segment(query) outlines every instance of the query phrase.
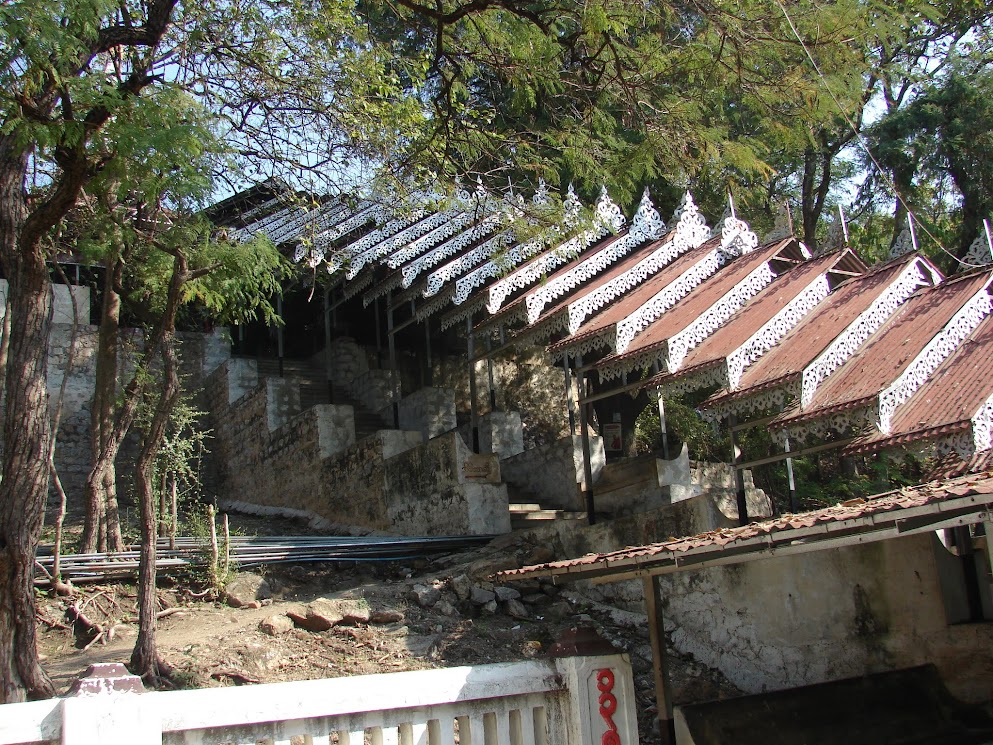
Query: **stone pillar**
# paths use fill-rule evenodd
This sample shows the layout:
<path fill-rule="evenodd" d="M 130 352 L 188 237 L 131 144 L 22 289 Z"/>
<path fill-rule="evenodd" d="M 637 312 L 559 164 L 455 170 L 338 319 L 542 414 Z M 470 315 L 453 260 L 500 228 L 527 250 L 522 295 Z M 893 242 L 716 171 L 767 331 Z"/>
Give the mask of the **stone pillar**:
<path fill-rule="evenodd" d="M 602 656 L 575 656 L 556 659 L 556 665 L 566 685 L 571 710 L 568 719 L 569 734 L 566 741 L 572 745 L 638 745 L 639 741 L 632 668 L 626 655 L 615 654 Z"/>

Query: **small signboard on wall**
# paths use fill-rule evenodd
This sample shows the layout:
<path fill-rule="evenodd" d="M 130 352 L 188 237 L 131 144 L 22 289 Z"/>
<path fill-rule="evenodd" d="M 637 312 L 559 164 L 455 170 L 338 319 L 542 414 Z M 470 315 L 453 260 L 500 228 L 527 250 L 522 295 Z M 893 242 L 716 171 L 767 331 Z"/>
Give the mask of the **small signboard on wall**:
<path fill-rule="evenodd" d="M 609 452 L 619 452 L 623 450 L 622 424 L 616 423 L 607 423 L 603 425 L 605 450 Z"/>

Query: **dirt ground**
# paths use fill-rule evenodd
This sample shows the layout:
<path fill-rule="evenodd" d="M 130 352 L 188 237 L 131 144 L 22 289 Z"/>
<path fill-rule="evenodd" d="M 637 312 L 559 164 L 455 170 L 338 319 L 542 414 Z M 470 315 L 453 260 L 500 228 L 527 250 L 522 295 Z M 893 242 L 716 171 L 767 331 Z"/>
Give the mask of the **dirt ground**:
<path fill-rule="evenodd" d="M 497 569 L 528 562 L 536 548 L 507 537 L 477 551 L 408 562 L 346 562 L 272 565 L 261 572 L 272 597 L 261 601 L 261 607 L 233 607 L 223 598 L 196 597 L 198 586 L 163 578 L 160 591 L 161 614 L 157 637 L 160 656 L 173 670 L 171 684 L 177 687 L 210 687 L 333 677 L 521 660 L 547 655 L 551 646 L 570 628 L 591 626 L 617 649 L 628 653 L 633 664 L 642 742 L 658 742 L 651 653 L 645 616 L 592 602 L 576 589 L 551 587 L 534 581 L 519 587 L 519 601 L 482 603 L 483 597 L 467 596 L 469 585 L 485 595 L 495 589 L 485 578 Z M 46 669 L 61 693 L 94 662 L 128 662 L 137 633 L 134 587 L 126 584 L 82 585 L 79 596 L 67 598 L 40 596 L 38 610 L 39 650 Z M 738 693 L 722 676 L 688 658 L 672 654 L 669 659 L 675 701 L 680 702 L 710 700 Z M 301 618 L 314 601 L 337 603 L 358 600 L 374 610 L 369 622 L 345 622 L 321 631 L 308 630 L 288 620 L 287 612 Z M 281 528 L 291 534 L 300 532 L 298 525 L 268 526 L 266 532 Z M 77 609 L 91 625 L 75 620 Z"/>

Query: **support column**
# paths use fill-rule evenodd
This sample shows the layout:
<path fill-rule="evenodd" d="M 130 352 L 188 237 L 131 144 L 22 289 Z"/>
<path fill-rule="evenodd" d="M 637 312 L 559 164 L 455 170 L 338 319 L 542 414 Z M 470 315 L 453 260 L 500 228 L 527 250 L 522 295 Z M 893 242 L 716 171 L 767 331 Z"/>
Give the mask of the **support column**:
<path fill-rule="evenodd" d="M 468 372 L 469 382 L 470 410 L 471 444 L 472 451 L 478 454 L 480 450 L 478 412 L 476 404 L 477 392 L 475 366 L 474 356 L 475 352 L 472 325 L 472 314 L 466 320 Z"/>
<path fill-rule="evenodd" d="M 583 454 L 584 482 L 583 488 L 585 508 L 587 512 L 588 525 L 592 525 L 596 523 L 592 473 L 591 452 L 588 418 L 588 410 L 589 404 L 584 400 L 586 396 L 585 381 L 583 377 L 577 378 L 579 397 L 579 412 L 582 450 Z M 582 367 L 582 355 L 577 357 L 577 369 Z"/>
<path fill-rule="evenodd" d="M 565 354 L 563 362 L 565 393 L 569 420 L 570 434 L 574 436 L 576 433 L 576 418 L 575 403 L 572 395 L 571 374 L 569 358 L 569 354 Z"/>
<path fill-rule="evenodd" d="M 795 514 L 799 512 L 799 508 L 798 503 L 792 457 L 786 457 L 786 463 L 788 482 L 788 486 L 791 512 Z M 787 436 L 785 442 L 785 450 L 788 454 L 791 450 L 789 437 Z"/>
<path fill-rule="evenodd" d="M 432 352 L 430 328 L 430 317 L 426 317 L 424 322 L 425 330 L 426 371 L 426 386 L 433 386 L 433 371 Z"/>
<path fill-rule="evenodd" d="M 377 364 L 381 364 L 382 354 L 381 326 L 380 311 L 380 300 L 378 296 L 374 301 L 374 316 L 376 340 Z"/>
<path fill-rule="evenodd" d="M 387 317 L 387 336 L 391 382 L 392 405 L 394 425 L 398 430 L 400 426 L 399 419 L 399 408 L 400 396 L 394 333 L 394 325 L 393 310 L 391 298 L 391 292 L 388 291 L 386 295 Z"/>
<path fill-rule="evenodd" d="M 749 519 L 747 505 L 747 500 L 744 482 L 743 471 L 737 467 L 742 461 L 742 452 L 738 444 L 736 435 L 737 419 L 736 415 L 731 414 L 729 420 L 729 425 L 731 437 L 732 453 L 732 463 L 734 470 L 736 497 L 739 520 L 739 525 L 748 525 Z"/>
<path fill-rule="evenodd" d="M 333 404 L 334 400 L 332 367 L 333 362 L 331 345 L 332 339 L 332 313 L 330 307 L 330 298 L 331 292 L 330 288 L 326 288 L 323 294 L 324 310 L 324 329 L 325 351 L 325 367 L 328 401 Z"/>
<path fill-rule="evenodd" d="M 277 344 L 278 370 L 279 376 L 283 378 L 284 372 L 284 324 L 277 325 Z M 281 293 L 277 298 L 277 314 L 281 319 L 283 316 L 283 304 Z"/>
<path fill-rule="evenodd" d="M 493 364 L 490 354 L 492 350 L 492 340 L 490 334 L 487 333 L 486 341 L 487 347 L 487 355 L 486 359 L 488 380 L 490 413 L 497 411 L 496 398 L 496 394 L 494 380 Z"/>
<path fill-rule="evenodd" d="M 660 427 L 664 460 L 670 460 L 670 455 L 664 399 L 661 387 L 658 391 L 658 399 L 657 403 L 660 421 Z"/>
<path fill-rule="evenodd" d="M 675 735 L 672 694 L 668 666 L 660 584 L 658 576 L 648 576 L 643 578 L 643 590 L 648 620 L 648 627 L 652 651 L 654 681 L 661 740 L 663 745 L 676 745 Z"/>

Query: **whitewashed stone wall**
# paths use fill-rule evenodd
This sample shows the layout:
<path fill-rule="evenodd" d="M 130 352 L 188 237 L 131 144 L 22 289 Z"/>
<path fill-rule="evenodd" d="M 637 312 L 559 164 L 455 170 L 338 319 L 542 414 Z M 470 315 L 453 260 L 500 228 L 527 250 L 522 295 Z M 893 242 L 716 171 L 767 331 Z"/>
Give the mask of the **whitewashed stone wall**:
<path fill-rule="evenodd" d="M 456 428 L 455 394 L 453 390 L 444 388 L 425 387 L 403 398 L 399 406 L 399 425 L 402 430 L 420 431 L 426 441 Z"/>
<path fill-rule="evenodd" d="M 584 481 L 584 469 L 582 445 L 580 436 L 568 436 L 551 443 L 535 447 L 501 461 L 501 469 L 505 481 L 532 495 L 545 507 L 566 510 L 585 510 L 580 488 Z M 598 436 L 591 436 L 590 440 L 593 481 L 595 485 L 606 462 L 602 438 Z"/>

